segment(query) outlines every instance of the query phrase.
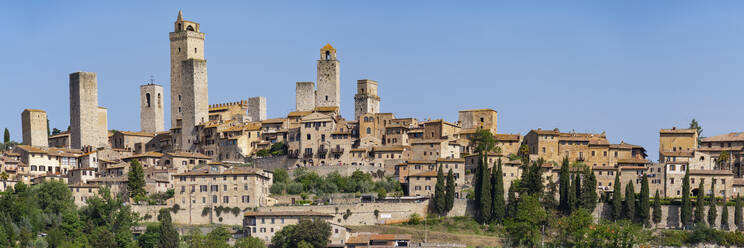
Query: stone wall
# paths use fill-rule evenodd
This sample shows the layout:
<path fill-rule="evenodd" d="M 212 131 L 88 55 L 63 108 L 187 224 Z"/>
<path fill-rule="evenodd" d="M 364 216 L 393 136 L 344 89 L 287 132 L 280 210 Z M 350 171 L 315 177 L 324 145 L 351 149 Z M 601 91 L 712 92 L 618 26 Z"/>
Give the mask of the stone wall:
<path fill-rule="evenodd" d="M 312 111 L 315 107 L 315 84 L 312 82 L 296 82 L 296 111 Z"/>
<path fill-rule="evenodd" d="M 266 157 L 260 158 L 251 158 L 248 162 L 252 164 L 255 168 L 259 168 L 264 170 L 273 171 L 279 168 L 285 169 L 289 169 L 296 163 L 297 159 L 290 159 L 285 155 L 283 156 Z"/>
<path fill-rule="evenodd" d="M 181 66 L 182 72 L 182 111 L 181 141 L 180 148 L 186 150 L 190 150 L 198 136 L 194 131 L 194 127 L 199 124 L 208 120 L 208 92 L 207 69 L 206 60 L 196 59 L 190 59 L 182 62 Z"/>
<path fill-rule="evenodd" d="M 340 107 L 340 63 L 336 58 L 336 50 L 330 51 L 330 58 L 326 59 L 323 59 L 324 51 L 321 50 L 321 58 L 317 63 L 317 91 L 315 95 L 316 99 L 315 104 L 318 107 Z"/>
<path fill-rule="evenodd" d="M 355 166 L 347 165 L 343 166 L 335 165 L 318 165 L 316 166 L 312 166 L 300 167 L 305 169 L 309 172 L 316 172 L 318 175 L 323 176 L 327 175 L 333 172 L 338 172 L 342 176 L 351 176 L 354 172 L 358 170 L 367 173 L 377 173 L 378 170 L 384 171 L 384 168 L 374 166 L 370 166 L 366 165 L 362 166 L 357 165 Z M 288 172 L 293 173 L 294 172 L 294 168 Z"/>
<path fill-rule="evenodd" d="M 261 96 L 257 97 L 252 97 L 248 99 L 248 117 L 254 122 L 258 122 L 266 120 L 267 116 L 266 102 L 266 98 Z"/>
<path fill-rule="evenodd" d="M 163 87 L 160 85 L 150 84 L 140 86 L 140 116 L 141 132 L 159 132 L 165 130 L 164 121 Z M 148 99 L 148 93 L 149 95 L 149 102 Z"/>
<path fill-rule="evenodd" d="M 22 112 L 22 132 L 23 144 L 26 145 L 46 147 L 49 145 L 48 139 L 47 118 L 47 113 L 42 110 L 27 109 Z"/>
<path fill-rule="evenodd" d="M 98 114 L 98 104 L 97 75 L 93 72 L 76 72 L 70 74 L 69 78 L 70 102 L 70 139 L 71 148 L 75 149 L 79 149 L 84 146 L 91 146 L 98 147 L 101 140 L 99 136 L 102 132 L 99 131 Z"/>
<path fill-rule="evenodd" d="M 656 226 L 659 228 L 671 228 L 669 229 L 681 228 L 682 226 L 680 219 L 680 212 L 681 206 L 677 205 L 662 205 L 662 221 Z M 604 203 L 599 203 L 593 213 L 593 216 L 597 217 L 601 217 L 606 220 L 611 220 L 612 205 Z M 727 206 L 729 215 L 728 222 L 730 227 L 734 227 L 734 206 Z M 717 206 L 717 213 L 716 226 L 720 225 L 721 215 L 722 210 L 723 206 Z M 707 216 L 708 208 L 706 205 L 705 211 L 706 217 L 705 219 L 707 224 Z M 650 209 L 649 217 L 652 214 L 653 208 Z M 694 214 L 694 207 L 693 209 L 693 216 Z"/>

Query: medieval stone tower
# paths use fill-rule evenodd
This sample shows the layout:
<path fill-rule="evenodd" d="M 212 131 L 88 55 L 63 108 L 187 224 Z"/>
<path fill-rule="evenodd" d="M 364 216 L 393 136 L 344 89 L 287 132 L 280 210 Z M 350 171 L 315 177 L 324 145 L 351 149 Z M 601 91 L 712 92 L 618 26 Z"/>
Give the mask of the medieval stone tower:
<path fill-rule="evenodd" d="M 140 112 L 141 132 L 157 132 L 164 131 L 164 115 L 163 92 L 163 86 L 152 83 L 140 86 Z"/>
<path fill-rule="evenodd" d="M 368 113 L 372 114 L 379 113 L 380 109 L 380 98 L 378 95 L 378 83 L 375 81 L 366 79 L 362 79 L 357 81 L 357 93 L 354 97 L 355 103 L 355 120 L 358 120 L 360 116 Z"/>
<path fill-rule="evenodd" d="M 208 96 L 207 69 L 206 60 L 198 59 L 190 59 L 182 61 L 181 68 L 182 90 L 181 91 L 182 100 L 181 102 L 182 118 L 180 122 L 180 144 L 175 144 L 180 150 L 194 151 L 195 147 L 193 145 L 197 140 L 198 134 L 195 129 L 196 125 L 209 120 L 208 115 Z"/>
<path fill-rule="evenodd" d="M 317 63 L 317 91 L 315 95 L 316 99 L 315 103 L 316 107 L 340 107 L 340 63 L 337 59 L 336 54 L 336 49 L 329 44 L 320 49 L 320 59 Z"/>
<path fill-rule="evenodd" d="M 267 116 L 266 109 L 266 98 L 259 96 L 257 97 L 252 97 L 248 99 L 248 116 L 252 122 L 258 122 L 266 120 Z"/>
<path fill-rule="evenodd" d="M 106 109 L 98 107 L 97 75 L 93 72 L 76 72 L 70 74 L 70 83 L 69 87 L 70 91 L 70 142 L 71 148 L 78 149 L 86 146 L 90 146 L 95 148 L 107 146 L 108 142 L 107 140 Z"/>
<path fill-rule="evenodd" d="M 174 32 L 169 33 L 170 43 L 171 79 L 171 128 L 175 128 L 179 126 L 177 121 L 184 118 L 184 111 L 183 107 L 184 102 L 189 101 L 194 99 L 185 99 L 183 93 L 182 66 L 182 62 L 189 59 L 193 59 L 204 60 L 204 46 L 205 34 L 200 32 L 200 28 L 199 23 L 183 20 L 182 13 L 183 12 L 179 11 L 177 19 L 174 25 Z M 203 100 L 206 104 L 206 99 Z"/>
<path fill-rule="evenodd" d="M 48 147 L 48 137 L 47 118 L 47 114 L 44 110 L 29 109 L 25 109 L 22 113 L 22 121 L 23 143 L 25 145 L 44 147 Z"/>
<path fill-rule="evenodd" d="M 315 107 L 315 84 L 312 82 L 296 82 L 296 111 L 312 111 Z"/>

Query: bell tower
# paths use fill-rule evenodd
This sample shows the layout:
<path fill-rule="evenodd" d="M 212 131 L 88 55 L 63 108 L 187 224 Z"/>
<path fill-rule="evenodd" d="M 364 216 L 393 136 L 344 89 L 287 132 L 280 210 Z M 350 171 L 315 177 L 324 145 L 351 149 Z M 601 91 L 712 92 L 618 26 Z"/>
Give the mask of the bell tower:
<path fill-rule="evenodd" d="M 195 99 L 185 99 L 189 94 L 184 93 L 184 84 L 182 76 L 182 69 L 183 61 L 191 59 L 204 60 L 204 46 L 205 34 L 200 31 L 200 23 L 184 20 L 180 10 L 174 25 L 174 31 L 169 33 L 170 42 L 171 84 L 171 106 L 171 128 L 175 128 L 179 127 L 179 120 L 183 120 L 185 111 L 184 107 L 185 102 L 189 101 L 193 102 Z"/>
<path fill-rule="evenodd" d="M 336 50 L 329 43 L 320 49 L 320 58 L 317 63 L 317 88 L 315 106 L 318 107 L 340 107 L 340 63 L 337 59 L 336 54 Z"/>

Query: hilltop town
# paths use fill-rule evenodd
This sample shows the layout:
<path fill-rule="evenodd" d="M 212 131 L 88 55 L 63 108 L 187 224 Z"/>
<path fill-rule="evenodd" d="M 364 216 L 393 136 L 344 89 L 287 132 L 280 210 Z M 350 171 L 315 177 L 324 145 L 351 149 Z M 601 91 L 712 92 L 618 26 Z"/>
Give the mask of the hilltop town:
<path fill-rule="evenodd" d="M 612 201 L 629 195 L 666 200 L 654 228 L 677 229 L 693 226 L 679 214 L 683 202 L 666 204 L 686 198 L 722 200 L 718 212 L 729 211 L 725 203 L 738 198 L 744 189 L 744 172 L 741 159 L 744 152 L 744 132 L 733 132 L 702 137 L 696 121 L 688 127 L 657 127 L 659 138 L 659 161 L 649 161 L 645 148 L 631 142 L 610 143 L 606 133 L 580 133 L 550 128 L 524 126 L 525 133 L 499 133 L 498 112 L 490 108 L 460 110 L 456 121 L 418 119 L 382 111 L 378 89 L 385 84 L 371 79 L 357 79 L 354 97 L 354 117 L 344 118 L 340 112 L 341 93 L 341 51 L 328 44 L 321 47 L 317 59 L 317 82 L 296 82 L 295 109 L 284 116 L 267 117 L 266 97 L 254 96 L 235 102 L 209 103 L 205 34 L 198 23 L 185 20 L 180 11 L 170 33 L 170 99 L 164 99 L 164 86 L 152 83 L 140 85 L 140 130 L 109 130 L 107 117 L 117 114 L 98 104 L 98 81 L 96 72 L 74 72 L 69 74 L 70 130 L 49 130 L 46 111 L 32 106 L 19 111 L 22 122 L 22 142 L 16 145 L 8 142 L 0 160 L 0 191 L 12 191 L 17 184 L 36 185 L 55 180 L 66 184 L 77 207 L 84 207 L 103 191 L 121 197 L 145 221 L 156 221 L 161 209 L 170 209 L 173 223 L 184 226 L 215 225 L 238 226 L 234 237 L 255 237 L 269 244 L 284 226 L 297 224 L 304 218 L 320 219 L 330 225 L 329 247 L 414 246 L 412 235 L 359 232 L 352 227 L 404 223 L 433 214 L 450 218 L 472 217 L 479 222 L 500 221 L 495 217 L 484 217 L 482 199 L 484 180 L 495 190 L 498 182 L 503 205 L 515 204 L 517 195 L 527 197 L 526 180 L 537 172 L 542 205 L 552 198 L 559 212 L 565 206 L 563 178 L 583 184 L 594 183 L 578 190 L 592 202 L 582 201 L 596 219 L 619 219 Z M 709 214 L 718 229 L 741 230 L 736 216 L 724 217 Z M 444 211 L 436 204 L 445 192 L 450 195 Z M 166 128 L 164 108 L 170 106 L 170 125 Z M 431 244 L 423 247 L 457 247 L 461 244 Z M 133 188 L 133 177 L 143 182 L 140 188 Z M 646 207 L 646 222 L 653 222 Z M 697 187 L 704 184 L 708 188 L 701 193 Z"/>

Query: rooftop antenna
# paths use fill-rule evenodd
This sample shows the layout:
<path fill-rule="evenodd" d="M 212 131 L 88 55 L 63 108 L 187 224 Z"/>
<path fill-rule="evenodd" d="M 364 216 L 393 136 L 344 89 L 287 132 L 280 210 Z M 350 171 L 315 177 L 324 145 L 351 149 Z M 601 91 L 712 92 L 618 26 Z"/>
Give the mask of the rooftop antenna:
<path fill-rule="evenodd" d="M 150 77 L 149 81 L 149 85 L 153 85 L 155 81 L 154 79 L 154 75 L 151 74 Z"/>

